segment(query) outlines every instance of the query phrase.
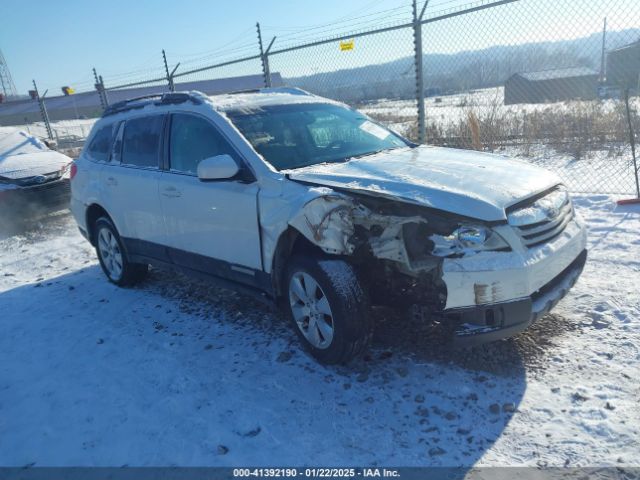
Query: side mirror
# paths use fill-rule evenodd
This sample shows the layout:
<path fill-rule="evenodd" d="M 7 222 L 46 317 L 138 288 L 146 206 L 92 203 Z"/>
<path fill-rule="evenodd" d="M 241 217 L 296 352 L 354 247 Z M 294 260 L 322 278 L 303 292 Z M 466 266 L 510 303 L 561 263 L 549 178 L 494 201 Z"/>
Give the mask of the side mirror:
<path fill-rule="evenodd" d="M 200 180 L 219 180 L 232 178 L 238 174 L 239 168 L 231 156 L 227 154 L 210 157 L 200 161 L 197 167 L 197 175 Z"/>

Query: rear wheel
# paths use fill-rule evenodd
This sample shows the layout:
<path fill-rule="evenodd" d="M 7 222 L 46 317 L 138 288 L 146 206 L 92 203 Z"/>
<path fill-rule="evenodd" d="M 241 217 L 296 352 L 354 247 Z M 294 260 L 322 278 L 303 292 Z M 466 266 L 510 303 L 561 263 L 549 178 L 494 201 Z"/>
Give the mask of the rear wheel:
<path fill-rule="evenodd" d="M 353 266 L 341 260 L 318 259 L 294 255 L 290 262 L 287 279 L 287 309 L 295 329 L 308 351 L 323 364 L 346 363 L 364 350 L 372 338 L 373 326 L 368 297 L 360 282 Z"/>
<path fill-rule="evenodd" d="M 96 250 L 102 270 L 110 281 L 119 286 L 129 286 L 139 282 L 146 276 L 148 269 L 148 265 L 130 262 L 123 247 L 120 237 L 115 227 L 109 218 L 105 217 L 101 217 L 95 223 L 94 232 L 96 244 Z"/>

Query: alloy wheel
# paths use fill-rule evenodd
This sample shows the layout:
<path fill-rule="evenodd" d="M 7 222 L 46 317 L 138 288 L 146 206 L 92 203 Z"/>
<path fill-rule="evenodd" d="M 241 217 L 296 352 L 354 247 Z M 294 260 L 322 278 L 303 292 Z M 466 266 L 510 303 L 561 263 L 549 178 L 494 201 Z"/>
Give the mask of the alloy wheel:
<path fill-rule="evenodd" d="M 312 346 L 321 349 L 328 348 L 331 344 L 334 334 L 334 324 L 332 311 L 327 297 L 317 281 L 308 274 L 303 272 L 296 272 L 291 278 L 289 286 L 289 298 L 293 318 L 303 335 Z"/>
<path fill-rule="evenodd" d="M 123 268 L 123 256 L 116 238 L 109 228 L 104 227 L 100 229 L 98 236 L 98 249 L 106 271 L 110 279 L 117 282 L 122 276 Z"/>

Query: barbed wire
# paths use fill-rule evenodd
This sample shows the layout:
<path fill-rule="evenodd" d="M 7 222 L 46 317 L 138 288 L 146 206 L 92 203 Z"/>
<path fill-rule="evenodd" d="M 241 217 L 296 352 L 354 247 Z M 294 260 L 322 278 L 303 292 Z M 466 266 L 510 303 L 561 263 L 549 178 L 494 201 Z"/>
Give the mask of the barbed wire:
<path fill-rule="evenodd" d="M 238 41 L 249 36 L 250 33 L 255 33 L 255 27 L 251 26 L 244 30 L 227 42 L 224 43 L 213 49 L 206 50 L 198 52 L 192 52 L 187 54 L 179 52 L 174 52 L 175 55 L 183 59 L 187 59 L 191 57 L 206 57 L 210 55 L 223 49 L 229 45 L 234 44 Z M 255 47 L 255 37 L 251 42 Z"/>
<path fill-rule="evenodd" d="M 175 75 L 179 77 L 188 74 L 190 70 L 199 70 L 207 67 L 207 63 L 212 64 L 224 63 L 236 57 L 252 56 L 257 51 L 257 39 L 239 44 L 236 42 L 244 36 L 241 32 L 240 34 L 216 48 L 208 51 L 184 55 L 174 55 L 175 59 L 171 57 L 171 65 L 180 64 L 179 70 Z M 379 21 L 379 16 L 385 14 L 385 25 L 398 24 L 402 22 L 389 20 L 399 16 L 406 16 L 405 12 L 399 10 L 409 11 L 405 3 L 404 5 L 382 10 L 363 15 L 346 15 L 333 22 L 315 26 L 311 30 L 318 28 L 324 29 L 302 35 L 292 33 L 282 35 L 281 39 L 290 39 L 284 46 L 302 42 L 307 39 L 328 31 L 333 24 L 349 23 L 344 27 L 352 30 L 360 25 L 363 31 L 369 23 Z M 128 85 L 133 84 L 142 84 L 146 81 L 153 84 L 166 75 L 163 64 L 155 68 L 140 68 L 126 72 L 112 73 L 106 71 L 105 80 L 108 84 Z M 146 66 L 154 62 L 153 57 L 142 64 Z M 299 27 L 297 31 L 306 31 L 306 27 Z M 254 28 L 247 28 L 244 33 L 248 33 Z M 359 22 L 355 21 L 365 18 L 369 20 Z M 381 3 L 377 0 L 369 4 Z"/>
<path fill-rule="evenodd" d="M 392 8 L 374 12 L 364 15 L 353 17 L 340 21 L 334 21 L 320 24 L 293 27 L 289 28 L 267 25 L 263 25 L 265 29 L 272 29 L 281 38 L 286 38 L 297 35 L 302 32 L 311 32 L 321 30 L 335 29 L 335 27 L 349 29 L 367 23 L 374 23 L 383 18 L 388 18 L 390 14 L 391 16 L 401 14 L 411 16 L 411 5 L 405 3 L 404 5 Z M 358 20 L 363 18 L 372 17 L 376 17 L 360 22 L 354 22 L 354 20 Z M 290 34 L 280 34 L 281 29 L 285 31 L 290 30 Z M 343 23 L 349 23 L 345 26 L 342 26 Z"/>
<path fill-rule="evenodd" d="M 264 25 L 264 29 L 276 34 L 278 50 L 338 36 L 362 33 L 372 26 L 384 28 L 402 25 L 404 21 L 409 21 L 411 17 L 410 2 L 402 1 L 400 5 L 360 15 L 356 14 L 365 7 L 355 10 L 332 21 L 314 25 L 290 27 L 271 25 Z M 254 27 L 249 27 L 227 42 L 211 50 L 194 53 L 177 53 L 170 57 L 172 65 L 179 63 L 181 72 L 203 68 L 207 63 L 216 64 L 238 57 L 250 56 L 257 51 L 257 39 L 237 44 Z M 114 72 L 107 70 L 102 72 L 107 83 L 127 84 L 147 81 L 152 82 L 166 75 L 159 53 L 157 57 L 150 56 L 136 68 L 126 71 Z M 88 82 L 75 82 L 79 88 L 86 88 L 94 83 Z M 459 2 L 462 0 L 446 0 L 434 5 L 437 6 Z M 376 0 L 366 5 L 367 8 L 381 3 L 381 0 Z M 432 11 L 430 6 L 426 11 Z M 289 32 L 279 33 L 284 30 Z"/>

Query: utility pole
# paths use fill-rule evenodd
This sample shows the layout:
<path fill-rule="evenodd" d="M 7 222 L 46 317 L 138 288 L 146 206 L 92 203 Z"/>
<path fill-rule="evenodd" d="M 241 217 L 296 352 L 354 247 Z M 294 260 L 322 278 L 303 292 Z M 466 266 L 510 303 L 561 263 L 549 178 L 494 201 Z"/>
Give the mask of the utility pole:
<path fill-rule="evenodd" d="M 606 41 L 607 23 L 607 19 L 605 16 L 604 21 L 602 40 L 601 57 L 600 76 L 600 84 L 604 84 L 606 80 Z"/>
<path fill-rule="evenodd" d="M 37 85 L 35 80 L 33 80 L 34 89 L 36 94 L 36 98 L 39 104 L 41 116 L 45 125 L 49 139 L 52 140 L 54 139 L 45 103 L 44 98 L 46 95 L 47 91 L 45 91 L 44 95 L 41 97 L 38 90 Z"/>
<path fill-rule="evenodd" d="M 272 87 L 271 81 L 270 70 L 268 56 L 270 50 L 276 38 L 274 35 L 266 50 L 264 50 L 263 45 L 261 31 L 259 22 L 257 22 L 256 25 L 259 45 L 260 55 L 262 63 L 264 82 L 265 87 Z"/>
<path fill-rule="evenodd" d="M 421 22 L 428 4 L 429 0 L 426 0 L 419 15 L 417 9 L 417 0 L 413 0 L 412 4 L 413 14 L 414 45 L 415 55 L 416 94 L 417 107 L 418 113 L 418 137 L 419 143 L 425 143 L 426 139 L 425 105 L 424 98 L 424 79 L 423 64 L 422 41 L 422 26 Z"/>
<path fill-rule="evenodd" d="M 0 49 L 0 85 L 1 91 L 4 95 L 5 99 L 9 99 L 17 97 L 17 91 L 4 57 Z"/>

